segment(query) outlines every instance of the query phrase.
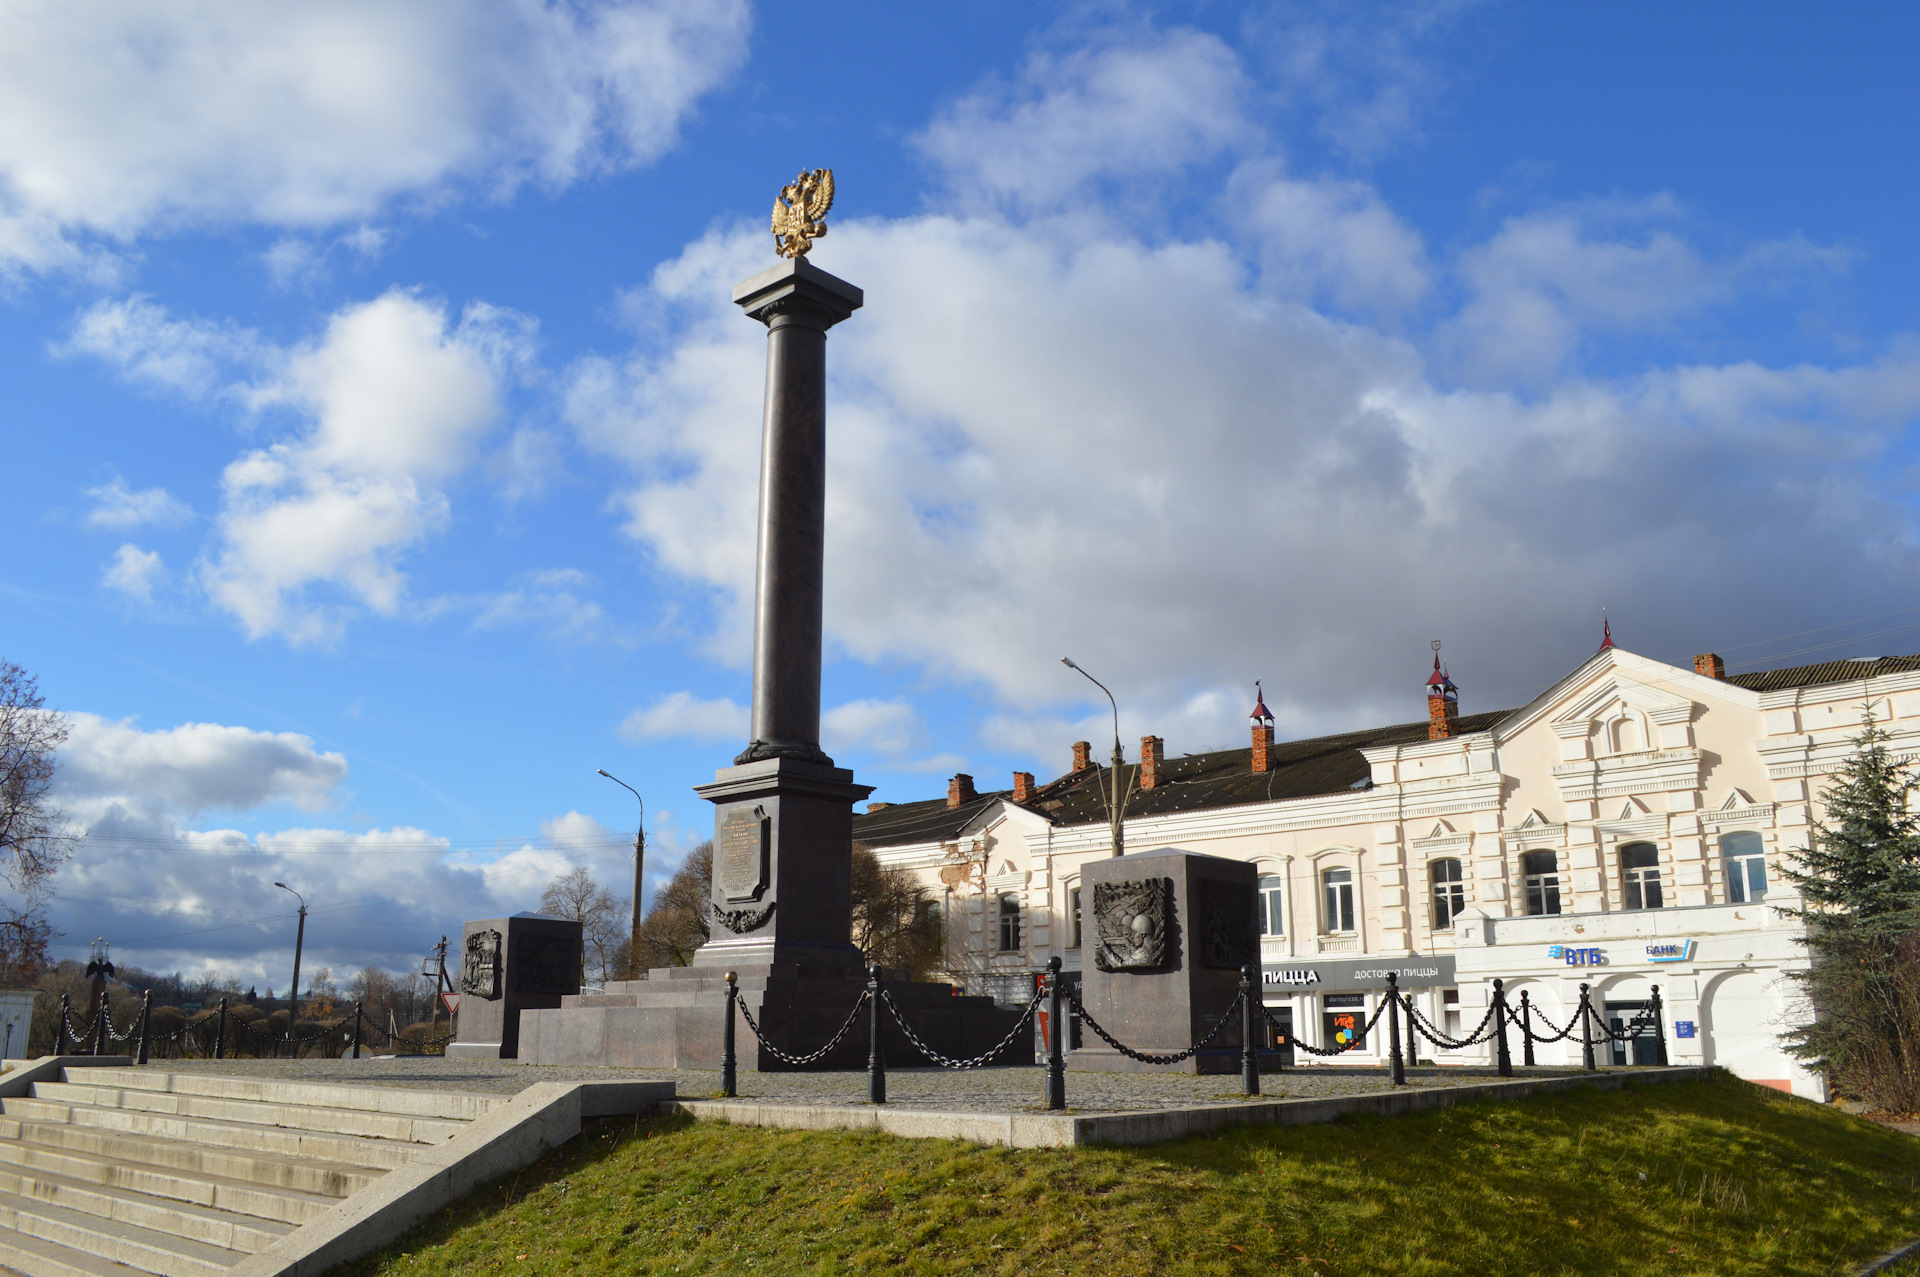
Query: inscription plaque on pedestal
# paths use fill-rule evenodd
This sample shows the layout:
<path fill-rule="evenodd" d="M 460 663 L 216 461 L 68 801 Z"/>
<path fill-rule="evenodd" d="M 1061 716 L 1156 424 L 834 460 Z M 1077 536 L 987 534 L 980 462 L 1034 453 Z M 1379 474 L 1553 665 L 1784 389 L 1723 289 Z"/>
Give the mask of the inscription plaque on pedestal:
<path fill-rule="evenodd" d="M 720 889 L 729 903 L 758 900 L 766 888 L 772 824 L 761 805 L 750 808 L 737 808 L 727 813 L 720 824 L 718 842 L 715 852 L 715 874 Z"/>

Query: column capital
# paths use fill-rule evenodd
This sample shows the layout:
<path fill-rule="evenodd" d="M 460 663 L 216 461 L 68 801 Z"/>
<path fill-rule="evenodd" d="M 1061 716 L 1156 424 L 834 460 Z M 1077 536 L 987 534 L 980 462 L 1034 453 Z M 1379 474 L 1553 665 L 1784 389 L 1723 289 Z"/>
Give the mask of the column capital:
<path fill-rule="evenodd" d="M 844 320 L 863 305 L 863 290 L 816 267 L 802 257 L 787 260 L 735 286 L 732 299 L 751 317 L 769 324 L 782 315 L 801 317 L 801 321 L 816 320 L 823 330 Z"/>

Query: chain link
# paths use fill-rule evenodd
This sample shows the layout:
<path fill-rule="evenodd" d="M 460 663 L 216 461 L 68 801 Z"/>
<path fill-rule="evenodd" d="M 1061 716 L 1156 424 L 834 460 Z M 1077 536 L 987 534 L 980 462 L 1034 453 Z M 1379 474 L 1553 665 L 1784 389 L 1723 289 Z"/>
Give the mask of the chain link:
<path fill-rule="evenodd" d="M 1169 1055 L 1154 1055 L 1135 1050 L 1124 1045 L 1110 1034 L 1086 1011 L 1077 994 L 1068 993 L 1072 1008 L 1086 1026 L 1090 1028 L 1110 1046 L 1124 1055 L 1139 1062 L 1164 1065 L 1180 1063 L 1193 1056 L 1203 1049 L 1217 1037 L 1239 1009 L 1245 996 L 1242 991 L 1214 1026 L 1204 1037 L 1182 1052 Z"/>
<path fill-rule="evenodd" d="M 1372 1031 L 1389 1004 L 1384 1000 L 1351 1043 L 1345 1046 L 1328 1048 L 1317 1047 L 1294 1037 L 1290 1031 L 1282 1027 L 1263 1003 L 1258 1005 L 1259 1012 L 1280 1037 L 1280 1045 L 1302 1049 L 1313 1055 L 1325 1058 L 1344 1054 L 1358 1048 Z"/>
<path fill-rule="evenodd" d="M 925 1058 L 939 1066 L 960 1070 L 966 1070 L 984 1066 L 1011 1045 L 1039 1005 L 1044 994 L 1036 993 L 1023 1010 L 1007 1036 L 998 1044 L 983 1054 L 968 1060 L 958 1060 L 942 1055 L 926 1044 L 910 1026 L 893 1000 L 889 991 L 883 988 L 881 994 L 883 1002 L 908 1040 Z"/>
<path fill-rule="evenodd" d="M 863 991 L 844 1024 L 831 1040 L 814 1052 L 801 1056 L 790 1055 L 767 1040 L 764 1034 L 753 1019 L 743 1000 L 736 1001 L 736 1005 L 751 1031 L 764 1047 L 778 1059 L 790 1065 L 801 1066 L 812 1063 L 824 1057 L 839 1045 L 856 1023 L 859 1012 L 866 1004 L 871 995 L 870 991 Z"/>
<path fill-rule="evenodd" d="M 1432 1025 L 1416 1007 L 1408 1007 L 1409 1016 L 1417 1031 L 1435 1045 L 1445 1049 L 1458 1050 L 1490 1040 L 1494 1036 L 1489 1027 L 1498 1008 L 1496 1004 L 1489 1006 L 1487 1013 L 1471 1033 L 1461 1039 L 1454 1039 Z"/>
<path fill-rule="evenodd" d="M 1578 1013 L 1570 1019 L 1567 1025 L 1551 1036 L 1544 1036 L 1532 1031 L 1530 1024 L 1522 1024 L 1519 1012 L 1509 1004 L 1509 1019 L 1522 1028 L 1523 1033 L 1537 1044 L 1550 1044 L 1568 1038 L 1578 1027 L 1581 1017 Z M 1542 1014 L 1537 1004 L 1529 1004 L 1529 1021 L 1535 1016 L 1550 1027 L 1552 1023 L 1551 1019 Z"/>

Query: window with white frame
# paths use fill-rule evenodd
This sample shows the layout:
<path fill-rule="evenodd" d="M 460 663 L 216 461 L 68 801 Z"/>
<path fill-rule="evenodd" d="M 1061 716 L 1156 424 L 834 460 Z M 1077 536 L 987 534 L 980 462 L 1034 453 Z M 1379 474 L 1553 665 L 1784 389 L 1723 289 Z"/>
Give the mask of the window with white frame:
<path fill-rule="evenodd" d="M 1330 933 L 1351 932 L 1355 930 L 1355 905 L 1353 873 L 1348 868 L 1327 869 L 1323 874 L 1324 894 L 1324 930 Z"/>
<path fill-rule="evenodd" d="M 1076 886 L 1069 889 L 1068 896 L 1068 905 L 1069 913 L 1068 924 L 1069 948 L 1079 949 L 1082 945 L 1081 888 Z"/>
<path fill-rule="evenodd" d="M 1636 842 L 1622 845 L 1619 850 L 1624 892 L 1624 907 L 1629 910 L 1656 909 L 1663 907 L 1663 898 L 1657 848 L 1652 842 Z"/>
<path fill-rule="evenodd" d="M 1557 853 L 1549 850 L 1526 852 L 1522 858 L 1523 885 L 1528 915 L 1558 915 L 1561 911 L 1561 896 Z"/>
<path fill-rule="evenodd" d="M 1265 937 L 1279 937 L 1285 934 L 1284 917 L 1283 878 L 1273 875 L 1262 875 L 1257 879 L 1256 918 L 1260 934 Z"/>
<path fill-rule="evenodd" d="M 1763 836 L 1757 832 L 1744 831 L 1724 834 L 1719 840 L 1726 876 L 1728 903 L 1751 903 L 1763 899 L 1767 891 Z"/>
<path fill-rule="evenodd" d="M 1434 918 L 1433 925 L 1435 930 L 1450 930 L 1455 919 L 1466 907 L 1462 861 L 1454 858 L 1442 858 L 1431 862 L 1430 869 Z"/>
<path fill-rule="evenodd" d="M 1017 893 L 1001 893 L 998 898 L 998 949 L 1003 952 L 1017 951 L 1021 945 L 1021 900 Z"/>

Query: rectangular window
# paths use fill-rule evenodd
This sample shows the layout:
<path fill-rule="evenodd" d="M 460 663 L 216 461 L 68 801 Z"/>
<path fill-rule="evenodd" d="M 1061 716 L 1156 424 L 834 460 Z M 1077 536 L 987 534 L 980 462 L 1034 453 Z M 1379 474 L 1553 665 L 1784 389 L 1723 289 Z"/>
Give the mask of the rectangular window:
<path fill-rule="evenodd" d="M 1069 889 L 1068 898 L 1069 918 L 1068 922 L 1069 948 L 1079 949 L 1082 944 L 1081 893 L 1079 886 Z"/>
<path fill-rule="evenodd" d="M 1359 994 L 1332 994 L 1323 996 L 1323 1048 L 1364 1047 L 1365 997 Z"/>
<path fill-rule="evenodd" d="M 1459 994 L 1458 989 L 1443 990 L 1443 1002 L 1446 1036 L 1456 1039 L 1463 1037 Z"/>
<path fill-rule="evenodd" d="M 1448 930 L 1452 928 L 1454 920 L 1466 907 L 1462 865 L 1458 859 L 1447 858 L 1434 861 L 1430 869 L 1434 904 L 1434 930 Z"/>
<path fill-rule="evenodd" d="M 1657 849 L 1653 843 L 1638 842 L 1624 845 L 1620 848 L 1625 908 L 1629 910 L 1656 909 L 1663 907 L 1663 899 Z"/>
<path fill-rule="evenodd" d="M 1561 911 L 1561 896 L 1556 853 L 1551 851 L 1526 852 L 1522 858 L 1523 883 L 1529 915 L 1558 915 Z"/>
<path fill-rule="evenodd" d="M 1324 926 L 1328 933 L 1350 932 L 1355 930 L 1354 888 L 1352 871 L 1345 869 L 1331 869 L 1324 873 L 1325 901 Z"/>
<path fill-rule="evenodd" d="M 1004 893 L 999 896 L 999 950 L 1003 952 L 1017 951 L 1021 948 L 1020 897 L 1013 893 Z"/>
<path fill-rule="evenodd" d="M 1257 880 L 1256 919 L 1260 935 L 1267 937 L 1279 937 L 1285 934 L 1284 921 L 1282 879 L 1277 876 L 1262 876 Z"/>
<path fill-rule="evenodd" d="M 1752 832 L 1737 832 L 1722 836 L 1720 842 L 1727 884 L 1728 903 L 1752 903 L 1763 899 L 1767 891 L 1767 882 L 1763 840 L 1760 834 Z"/>

